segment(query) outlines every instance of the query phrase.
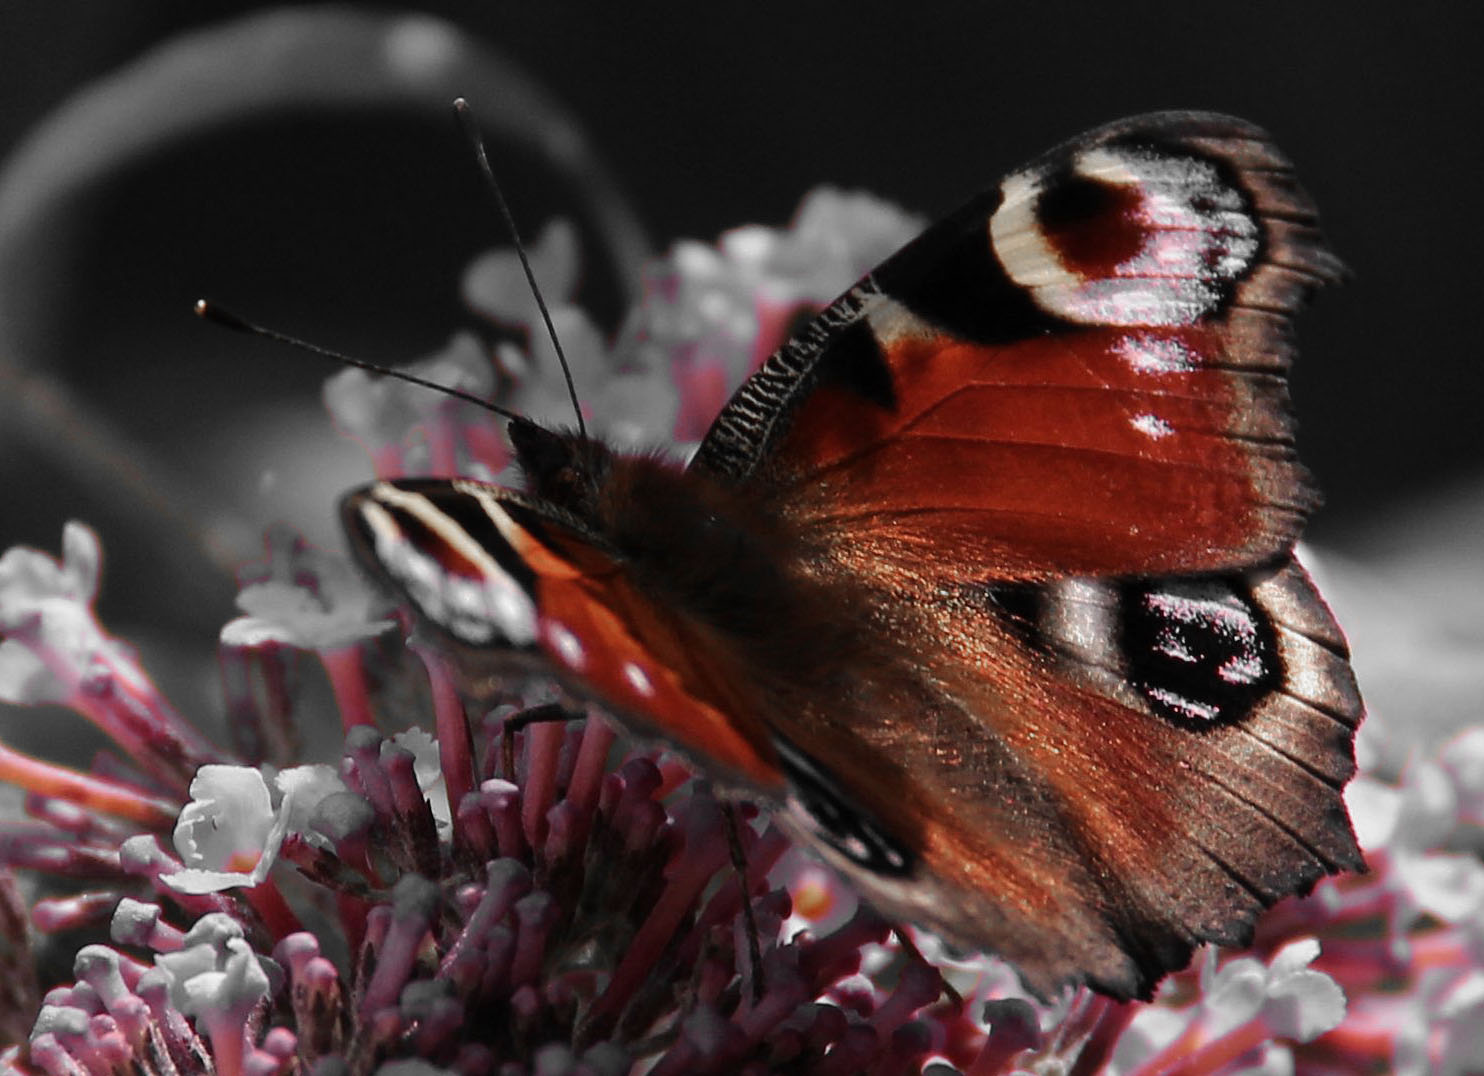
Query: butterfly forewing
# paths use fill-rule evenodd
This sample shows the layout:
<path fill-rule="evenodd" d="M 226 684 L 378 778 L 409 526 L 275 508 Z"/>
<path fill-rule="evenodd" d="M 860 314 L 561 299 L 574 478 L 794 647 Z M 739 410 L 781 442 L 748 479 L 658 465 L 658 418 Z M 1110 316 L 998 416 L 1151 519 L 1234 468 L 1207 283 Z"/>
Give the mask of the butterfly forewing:
<path fill-rule="evenodd" d="M 575 523 L 496 486 L 470 480 L 417 479 L 378 483 L 347 496 L 341 509 L 353 552 L 406 601 L 463 670 L 465 691 L 476 698 L 497 693 L 501 677 L 524 663 L 510 658 L 540 651 L 547 665 L 645 732 L 655 731 L 732 782 L 775 791 L 781 782 L 771 737 L 755 718 L 758 708 L 744 677 L 730 667 L 727 649 L 706 643 L 707 626 L 643 595 L 611 551 Z"/>
<path fill-rule="evenodd" d="M 1290 355 L 1288 317 L 1309 287 L 1335 276 L 1339 265 L 1320 244 L 1312 207 L 1294 185 L 1286 164 L 1257 128 L 1223 117 L 1171 113 L 1110 125 L 1063 146 L 968 203 L 879 267 L 769 361 L 734 397 L 704 440 L 693 467 L 744 482 L 816 536 L 853 576 L 884 573 L 894 589 L 926 563 L 922 584 L 985 577 L 1037 579 L 1070 574 L 1151 574 L 1245 567 L 1290 546 L 1315 498 L 1295 457 L 1284 373 Z"/>

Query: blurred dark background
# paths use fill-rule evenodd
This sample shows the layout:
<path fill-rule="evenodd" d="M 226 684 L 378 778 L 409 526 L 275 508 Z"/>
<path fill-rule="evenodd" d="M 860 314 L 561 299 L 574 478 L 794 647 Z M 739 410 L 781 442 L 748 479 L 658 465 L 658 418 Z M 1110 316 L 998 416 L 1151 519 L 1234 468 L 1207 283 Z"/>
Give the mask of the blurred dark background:
<path fill-rule="evenodd" d="M 934 216 L 1052 143 L 1120 114 L 1174 107 L 1225 110 L 1265 125 L 1295 162 L 1354 278 L 1301 319 L 1301 360 L 1293 374 L 1303 453 L 1328 496 L 1312 536 L 1336 546 L 1423 496 L 1477 480 L 1484 465 L 1484 374 L 1474 332 L 1480 260 L 1478 14 L 1468 5 L 1335 5 L 1284 3 L 1229 4 L 677 4 L 422 4 L 416 9 L 441 15 L 516 63 L 576 118 L 659 249 L 680 237 L 707 238 L 742 222 L 784 223 L 806 189 L 825 181 L 869 190 Z M 215 330 L 190 317 L 189 302 L 206 293 L 272 325 L 369 358 L 395 362 L 433 350 L 469 319 L 457 300 L 458 273 L 471 254 L 503 239 L 452 124 L 444 114 L 297 108 L 222 125 L 131 163 L 67 208 L 65 236 L 38 249 L 25 366 L 44 369 L 118 427 L 121 443 L 152 453 L 193 488 L 261 522 L 281 513 L 330 541 L 332 493 L 366 474 L 352 450 L 301 446 L 287 430 L 316 407 L 325 369 L 302 356 Z M 99 526 L 111 558 L 104 613 L 202 630 L 230 616 L 231 586 L 224 576 L 205 582 L 163 534 L 157 544 L 35 442 L 0 438 L 0 547 L 19 541 L 55 550 L 62 520 L 78 516 Z M 178 33 L 257 8 L 256 4 L 55 0 L 0 12 L 0 150 L 8 150 L 70 94 Z M 574 212 L 571 191 L 539 155 L 494 139 L 498 167 L 527 230 L 552 213 Z M 622 305 L 613 270 L 596 258 L 585 287 L 590 304 L 611 323 Z M 323 472 L 321 507 L 304 507 L 296 471 Z M 277 470 L 248 462 L 278 452 Z M 487 118 L 503 101 L 474 101 Z"/>

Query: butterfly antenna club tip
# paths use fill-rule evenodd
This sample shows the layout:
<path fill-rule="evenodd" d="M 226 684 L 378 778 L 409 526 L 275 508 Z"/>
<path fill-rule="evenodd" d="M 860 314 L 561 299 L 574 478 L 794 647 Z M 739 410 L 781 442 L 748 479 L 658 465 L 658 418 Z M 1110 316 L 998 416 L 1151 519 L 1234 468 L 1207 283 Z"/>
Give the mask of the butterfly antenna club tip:
<path fill-rule="evenodd" d="M 235 331 L 251 334 L 256 332 L 256 327 L 230 311 L 204 298 L 198 298 L 193 305 L 193 310 L 196 315 L 204 320 Z"/>

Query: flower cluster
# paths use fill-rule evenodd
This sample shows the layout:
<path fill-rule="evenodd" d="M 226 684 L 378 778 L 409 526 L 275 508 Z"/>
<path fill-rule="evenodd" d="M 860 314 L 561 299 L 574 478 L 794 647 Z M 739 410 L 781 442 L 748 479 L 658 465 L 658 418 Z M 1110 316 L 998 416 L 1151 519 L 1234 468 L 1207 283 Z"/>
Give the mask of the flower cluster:
<path fill-rule="evenodd" d="M 682 241 L 645 273 L 645 299 L 626 328 L 628 351 L 643 367 L 665 371 L 681 397 L 670 434 L 679 443 L 698 442 L 734 388 L 800 326 L 848 286 L 920 232 L 925 221 L 871 195 L 820 188 L 804 197 L 790 229 L 745 226 L 724 234 L 715 246 L 695 241 Z"/>
<path fill-rule="evenodd" d="M 397 641 L 394 620 L 341 560 L 275 532 L 265 562 L 244 572 L 240 617 L 222 631 L 222 669 L 235 743 L 220 749 L 196 733 L 92 613 L 100 552 L 86 527 L 68 526 L 61 559 L 18 548 L 0 558 L 0 696 L 15 703 L 63 702 L 99 725 L 123 753 L 81 773 L 0 746 L 0 777 L 26 790 L 29 820 L 0 827 L 0 867 L 51 875 L 71 885 L 24 902 L 7 872 L 0 891 L 0 1004 L 25 1018 L 0 1018 L 0 1034 L 25 1035 L 0 1064 L 55 1076 L 125 1071 L 265 1076 L 295 1072 L 650 1073 L 1157 1073 L 1398 1071 L 1468 1073 L 1484 1051 L 1484 868 L 1476 854 L 1484 821 L 1484 727 L 1467 732 L 1392 781 L 1362 775 L 1349 794 L 1371 873 L 1332 881 L 1271 911 L 1249 953 L 1203 953 L 1194 969 L 1168 978 L 1154 1002 L 1122 1004 L 1078 990 L 1048 1005 L 1025 996 L 1003 963 L 952 953 L 929 935 L 881 921 L 763 819 L 722 804 L 669 755 L 624 745 L 601 719 L 572 712 L 547 682 L 514 682 L 493 710 L 470 709 L 437 650 Z M 571 301 L 577 247 L 570 229 L 552 226 L 533 256 L 578 381 L 600 406 L 595 423 L 620 441 L 655 433 L 693 441 L 726 393 L 774 345 L 798 311 L 817 307 L 916 227 L 908 215 L 860 196 L 814 193 L 790 230 L 742 229 L 715 248 L 684 244 L 650 272 L 648 298 L 611 347 Z M 378 473 L 501 474 L 509 453 L 470 405 L 347 371 L 326 393 L 337 424 L 366 444 Z M 480 259 L 465 279 L 469 305 L 519 339 L 488 350 L 466 335 L 417 371 L 547 420 L 566 414 L 566 393 L 508 250 Z M 37 985 L 33 938 L 106 925 L 107 940 L 77 950 L 72 981 Z M 324 665 L 340 720 L 309 712 L 290 690 L 286 661 L 307 650 Z M 338 727 L 339 742 L 321 754 L 312 730 Z"/>

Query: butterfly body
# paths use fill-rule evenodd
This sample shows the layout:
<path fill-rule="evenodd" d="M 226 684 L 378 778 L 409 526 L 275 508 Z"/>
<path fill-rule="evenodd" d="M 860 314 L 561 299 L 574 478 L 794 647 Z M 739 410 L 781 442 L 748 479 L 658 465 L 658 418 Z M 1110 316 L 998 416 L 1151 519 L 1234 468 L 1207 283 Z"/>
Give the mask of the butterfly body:
<path fill-rule="evenodd" d="M 1010 958 L 1039 993 L 1078 981 L 1118 997 L 1144 996 L 1200 942 L 1241 943 L 1260 909 L 1360 860 L 1339 792 L 1353 771 L 1352 737 L 1361 712 L 1341 635 L 1290 549 L 1315 498 L 1294 454 L 1283 373 L 1289 358 L 1289 316 L 1307 290 L 1337 274 L 1287 166 L 1257 129 L 1224 117 L 1167 113 L 1107 126 L 1051 152 L 934 226 L 828 307 L 736 393 L 687 468 L 516 420 L 510 434 L 527 481 L 522 493 L 461 479 L 382 482 L 348 497 L 343 511 L 353 550 L 433 628 L 474 689 L 516 660 L 539 663 L 640 733 L 664 739 L 725 788 L 758 801 L 886 911 Z"/>

